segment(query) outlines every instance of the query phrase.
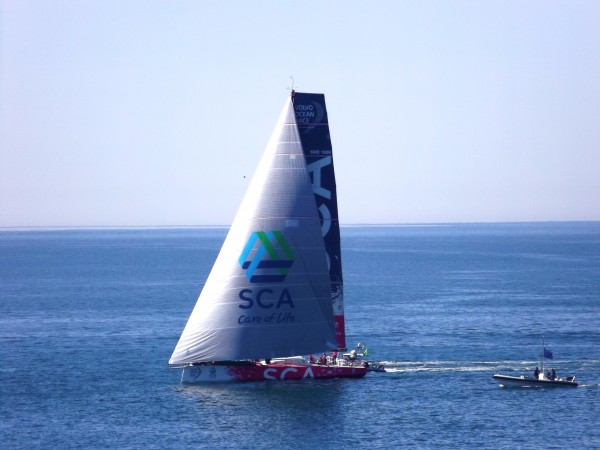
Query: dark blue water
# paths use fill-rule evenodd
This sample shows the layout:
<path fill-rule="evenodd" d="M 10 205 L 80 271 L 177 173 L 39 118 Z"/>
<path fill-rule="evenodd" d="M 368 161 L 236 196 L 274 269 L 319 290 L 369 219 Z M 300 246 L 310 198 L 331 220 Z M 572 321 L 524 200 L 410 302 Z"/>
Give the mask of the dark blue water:
<path fill-rule="evenodd" d="M 388 374 L 369 374 L 361 380 L 254 383 L 186 387 L 179 384 L 179 373 L 165 366 L 226 233 L 225 229 L 36 231 L 0 233 L 0 448 L 380 448 L 403 447 L 436 448 L 600 448 L 600 223 L 557 223 L 553 224 L 462 225 L 409 227 L 349 227 L 342 230 L 348 336 L 349 345 L 364 342 L 372 359 L 386 362 Z M 543 337 L 556 358 L 545 363 L 561 374 L 575 374 L 582 387 L 575 389 L 501 389 L 490 378 L 498 370 L 508 373 L 534 372 Z"/>

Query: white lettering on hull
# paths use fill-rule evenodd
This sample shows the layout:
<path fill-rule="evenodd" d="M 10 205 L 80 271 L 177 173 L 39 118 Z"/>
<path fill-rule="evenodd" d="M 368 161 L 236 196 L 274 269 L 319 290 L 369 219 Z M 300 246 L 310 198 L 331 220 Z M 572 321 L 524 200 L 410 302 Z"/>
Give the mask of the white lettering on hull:
<path fill-rule="evenodd" d="M 291 367 L 287 367 L 282 370 L 277 378 L 278 368 L 268 368 L 264 370 L 263 375 L 266 380 L 285 380 L 288 374 L 295 374 L 299 372 L 300 368 Z M 309 378 L 314 379 L 315 377 L 311 367 L 305 367 L 302 377 L 292 377 L 295 379 L 300 378 L 305 379 Z"/>

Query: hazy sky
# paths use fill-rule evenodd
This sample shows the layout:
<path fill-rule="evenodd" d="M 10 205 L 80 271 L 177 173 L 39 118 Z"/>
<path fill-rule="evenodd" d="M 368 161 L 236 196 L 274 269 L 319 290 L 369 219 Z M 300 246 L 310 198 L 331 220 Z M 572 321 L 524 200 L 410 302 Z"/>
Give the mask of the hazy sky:
<path fill-rule="evenodd" d="M 600 1 L 285 1 L 108 1 L 0 0 L 0 226 L 114 226 L 230 224 L 286 99 L 292 74 L 298 91 L 325 93 L 329 112 L 342 223 L 386 223 L 567 220 L 600 220 Z"/>

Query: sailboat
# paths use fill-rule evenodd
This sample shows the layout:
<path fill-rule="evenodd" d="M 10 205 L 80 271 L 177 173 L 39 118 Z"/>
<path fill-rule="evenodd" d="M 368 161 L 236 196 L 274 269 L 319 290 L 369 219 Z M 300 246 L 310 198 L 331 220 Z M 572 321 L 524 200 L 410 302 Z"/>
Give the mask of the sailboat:
<path fill-rule="evenodd" d="M 340 239 L 337 205 L 337 195 L 325 98 L 323 94 L 301 93 L 292 90 L 209 276 L 169 361 L 169 366 L 182 368 L 182 382 L 285 380 L 342 378 L 361 378 L 368 371 L 359 359 L 343 357 L 346 348 Z M 319 360 L 314 359 L 313 354 L 320 355 Z"/>

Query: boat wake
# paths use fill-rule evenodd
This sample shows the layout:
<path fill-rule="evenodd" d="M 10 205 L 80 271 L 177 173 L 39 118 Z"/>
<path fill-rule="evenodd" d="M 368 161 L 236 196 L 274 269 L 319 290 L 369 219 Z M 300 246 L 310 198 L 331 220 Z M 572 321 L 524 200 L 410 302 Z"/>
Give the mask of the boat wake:
<path fill-rule="evenodd" d="M 593 384 L 580 384 L 579 383 L 578 388 L 600 388 L 600 382 L 599 384 L 595 384 L 591 383 Z"/>
<path fill-rule="evenodd" d="M 436 360 L 432 361 L 378 361 L 377 363 L 383 365 L 387 374 L 437 373 L 497 373 L 500 371 L 511 373 L 517 375 L 526 374 L 533 371 L 537 365 L 536 361 L 509 361 L 505 360 L 491 361 L 467 361 Z M 600 388 L 600 383 L 590 383 L 588 379 L 588 384 L 579 384 L 578 388 Z M 519 369 L 513 369 L 517 365 Z"/>
<path fill-rule="evenodd" d="M 493 372 L 497 370 L 501 367 L 507 367 L 514 363 L 514 361 L 407 361 L 381 361 L 380 364 L 384 365 L 387 373 L 407 373 L 430 372 Z"/>

